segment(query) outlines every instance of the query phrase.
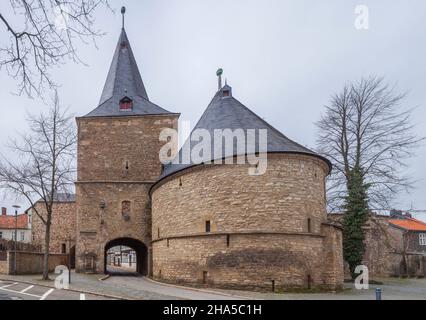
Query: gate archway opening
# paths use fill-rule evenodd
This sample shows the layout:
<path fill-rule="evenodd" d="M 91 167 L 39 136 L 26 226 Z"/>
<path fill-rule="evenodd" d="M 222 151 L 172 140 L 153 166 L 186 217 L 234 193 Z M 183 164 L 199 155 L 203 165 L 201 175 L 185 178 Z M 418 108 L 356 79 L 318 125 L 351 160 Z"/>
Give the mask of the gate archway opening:
<path fill-rule="evenodd" d="M 108 242 L 105 246 L 104 253 L 104 273 L 107 274 L 122 276 L 130 276 L 141 275 L 146 276 L 148 273 L 148 250 L 145 244 L 138 240 L 131 238 L 118 238 Z"/>

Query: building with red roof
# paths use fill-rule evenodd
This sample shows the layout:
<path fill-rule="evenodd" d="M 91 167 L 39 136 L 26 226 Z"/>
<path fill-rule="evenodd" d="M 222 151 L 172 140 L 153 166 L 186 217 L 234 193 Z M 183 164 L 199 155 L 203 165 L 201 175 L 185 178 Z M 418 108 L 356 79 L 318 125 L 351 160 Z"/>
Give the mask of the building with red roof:
<path fill-rule="evenodd" d="M 3 207 L 1 212 L 0 219 L 0 239 L 11 240 L 15 240 L 15 227 L 17 230 L 18 238 L 16 239 L 20 242 L 31 242 L 31 220 L 29 215 L 25 213 L 17 215 L 16 220 L 14 215 L 7 215 L 7 209 Z"/>

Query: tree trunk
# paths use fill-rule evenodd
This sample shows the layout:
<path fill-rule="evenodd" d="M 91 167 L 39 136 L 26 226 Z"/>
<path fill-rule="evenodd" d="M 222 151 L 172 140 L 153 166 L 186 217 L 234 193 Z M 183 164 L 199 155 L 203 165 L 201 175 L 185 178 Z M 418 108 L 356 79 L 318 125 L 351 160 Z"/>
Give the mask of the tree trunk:
<path fill-rule="evenodd" d="M 46 224 L 45 237 L 45 246 L 43 262 L 43 275 L 42 279 L 45 280 L 49 280 L 49 257 L 50 237 L 50 229 L 51 225 L 50 221 Z"/>

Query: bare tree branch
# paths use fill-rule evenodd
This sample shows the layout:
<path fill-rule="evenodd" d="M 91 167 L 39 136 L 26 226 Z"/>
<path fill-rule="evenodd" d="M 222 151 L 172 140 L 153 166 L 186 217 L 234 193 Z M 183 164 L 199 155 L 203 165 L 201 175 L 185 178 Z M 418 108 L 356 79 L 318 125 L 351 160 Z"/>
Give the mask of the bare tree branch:
<path fill-rule="evenodd" d="M 331 160 L 333 164 L 333 171 L 328 180 L 327 189 L 329 210 L 340 211 L 347 192 L 348 172 L 358 164 L 363 170 L 365 184 L 369 185 L 368 194 L 370 206 L 378 208 L 392 207 L 392 201 L 399 192 L 412 188 L 414 182 L 410 177 L 402 175 L 402 170 L 406 165 L 406 160 L 413 156 L 415 148 L 426 138 L 416 136 L 413 132 L 414 127 L 411 121 L 412 110 L 405 110 L 401 107 L 406 94 L 396 94 L 396 88 L 385 83 L 382 77 L 370 77 L 344 87 L 340 93 L 332 97 L 331 102 L 317 124 L 319 135 L 317 142 L 318 152 Z"/>
<path fill-rule="evenodd" d="M 95 29 L 94 24 L 95 18 L 94 13 L 96 9 L 103 6 L 109 8 L 108 0 L 78 0 L 74 1 L 60 0 L 9 0 L 11 10 L 16 18 L 15 21 L 20 21 L 20 26 L 13 25 L 12 20 L 13 15 L 5 12 L 0 12 L 0 26 L 3 25 L 9 34 L 9 43 L 0 48 L 0 70 L 5 69 L 11 77 L 18 82 L 18 95 L 24 92 L 31 97 L 35 92 L 38 96 L 46 86 L 51 89 L 56 89 L 57 85 L 50 75 L 50 70 L 70 59 L 75 62 L 82 62 L 77 54 L 75 43 L 77 39 L 85 43 L 87 39 L 91 39 L 96 46 L 96 38 L 104 34 L 99 30 Z"/>

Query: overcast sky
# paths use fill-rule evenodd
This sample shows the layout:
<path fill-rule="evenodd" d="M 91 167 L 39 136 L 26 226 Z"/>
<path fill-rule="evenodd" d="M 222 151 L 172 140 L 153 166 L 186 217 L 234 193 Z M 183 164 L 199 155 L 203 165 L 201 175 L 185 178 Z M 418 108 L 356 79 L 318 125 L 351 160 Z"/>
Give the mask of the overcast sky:
<path fill-rule="evenodd" d="M 382 75 L 388 82 L 397 84 L 400 91 L 408 91 L 405 108 L 416 107 L 413 117 L 418 135 L 426 136 L 426 1 L 348 0 L 261 0 L 135 0 L 121 1 L 111 0 L 110 4 L 116 11 L 115 15 L 106 10 L 98 10 L 96 25 L 107 33 L 98 40 L 98 48 L 82 44 L 78 45 L 78 53 L 87 65 L 68 63 L 52 73 L 61 85 L 60 93 L 62 104 L 68 107 L 75 116 L 84 115 L 97 106 L 121 28 L 120 6 L 127 6 L 126 29 L 150 99 L 168 110 L 181 113 L 181 120 L 189 120 L 194 126 L 217 89 L 216 69 L 221 66 L 235 97 L 290 138 L 313 149 L 317 134 L 314 122 L 318 120 L 331 95 L 339 91 L 346 82 L 358 80 L 363 76 Z M 2 110 L 0 121 L 0 152 L 7 155 L 8 151 L 4 146 L 8 138 L 26 129 L 25 116 L 27 112 L 38 112 L 47 108 L 41 101 L 11 94 L 16 91 L 16 83 L 2 71 L 0 75 L 0 95 Z M 411 194 L 401 194 L 397 200 L 401 209 L 426 209 L 426 146 L 417 150 L 418 156 L 410 161 L 410 173 L 419 181 Z M 370 17 L 368 30 L 357 30 L 354 25 L 356 5 L 368 5 Z M 8 1 L 2 1 L 0 11 L 9 17 L 13 16 L 8 8 Z M 7 34 L 1 29 L 0 44 L 7 39 Z M 13 202 L 3 199 L 3 204 L 10 207 Z M 426 220 L 426 215 L 415 216 Z"/>

